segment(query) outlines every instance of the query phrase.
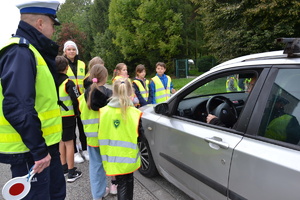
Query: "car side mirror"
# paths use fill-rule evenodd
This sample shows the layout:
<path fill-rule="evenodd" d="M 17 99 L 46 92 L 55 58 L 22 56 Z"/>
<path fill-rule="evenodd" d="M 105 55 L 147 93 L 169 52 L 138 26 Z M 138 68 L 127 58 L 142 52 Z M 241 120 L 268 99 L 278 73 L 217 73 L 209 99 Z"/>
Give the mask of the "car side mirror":
<path fill-rule="evenodd" d="M 167 103 L 163 103 L 156 105 L 154 108 L 155 113 L 160 114 L 167 115 L 169 114 L 169 110 L 168 105 Z"/>

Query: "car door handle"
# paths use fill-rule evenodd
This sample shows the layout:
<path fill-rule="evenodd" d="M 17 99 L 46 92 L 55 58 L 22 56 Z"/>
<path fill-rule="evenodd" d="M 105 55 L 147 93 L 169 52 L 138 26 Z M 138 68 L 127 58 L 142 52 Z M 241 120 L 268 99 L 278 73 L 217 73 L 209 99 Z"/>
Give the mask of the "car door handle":
<path fill-rule="evenodd" d="M 224 149 L 228 149 L 229 148 L 229 144 L 228 144 L 224 142 L 223 143 L 221 138 L 217 137 L 213 136 L 215 137 L 209 138 L 205 138 L 204 140 L 209 143 L 215 144 Z"/>

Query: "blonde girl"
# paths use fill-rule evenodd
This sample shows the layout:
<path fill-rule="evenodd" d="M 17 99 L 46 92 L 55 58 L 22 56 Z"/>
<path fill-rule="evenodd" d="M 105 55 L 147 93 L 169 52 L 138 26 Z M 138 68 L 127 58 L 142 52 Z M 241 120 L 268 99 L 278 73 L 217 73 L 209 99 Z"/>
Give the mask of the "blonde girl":
<path fill-rule="evenodd" d="M 133 172 L 137 170 L 140 166 L 140 160 L 139 149 L 137 144 L 139 135 L 143 134 L 143 130 L 140 119 L 142 114 L 140 110 L 134 107 L 130 97 L 133 93 L 133 89 L 130 81 L 125 78 L 118 78 L 113 84 L 113 95 L 108 105 L 100 109 L 100 123 L 98 132 L 98 136 L 100 147 L 100 151 L 104 168 L 107 176 L 116 176 L 118 195 L 118 200 L 124 199 L 131 200 L 133 199 L 133 193 L 134 183 Z"/>

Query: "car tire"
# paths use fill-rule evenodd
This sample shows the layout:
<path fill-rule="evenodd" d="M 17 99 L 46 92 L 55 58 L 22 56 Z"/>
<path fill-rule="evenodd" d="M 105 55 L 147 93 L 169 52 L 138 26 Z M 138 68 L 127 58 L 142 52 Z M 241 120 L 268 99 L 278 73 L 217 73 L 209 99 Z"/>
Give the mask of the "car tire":
<path fill-rule="evenodd" d="M 138 143 L 140 151 L 141 161 L 141 167 L 139 168 L 139 172 L 144 176 L 149 178 L 154 177 L 158 175 L 158 172 L 156 168 L 155 163 L 153 159 L 152 154 L 150 150 L 149 145 L 146 139 L 144 139 Z"/>

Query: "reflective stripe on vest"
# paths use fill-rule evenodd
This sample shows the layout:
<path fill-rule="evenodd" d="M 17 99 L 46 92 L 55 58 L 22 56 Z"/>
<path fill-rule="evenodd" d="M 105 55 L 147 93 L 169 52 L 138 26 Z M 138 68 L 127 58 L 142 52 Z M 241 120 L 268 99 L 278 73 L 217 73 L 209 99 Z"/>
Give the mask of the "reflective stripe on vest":
<path fill-rule="evenodd" d="M 92 110 L 88 108 L 84 95 L 85 94 L 81 94 L 78 98 L 79 103 L 79 107 L 81 114 L 81 118 L 83 125 L 84 132 L 87 138 L 87 144 L 90 146 L 94 147 L 98 147 L 99 146 L 98 137 L 99 117 L 99 112 L 97 111 Z"/>
<path fill-rule="evenodd" d="M 138 127 L 141 115 L 141 111 L 133 107 L 128 107 L 126 114 L 126 120 L 123 119 L 121 113 L 121 109 L 108 106 L 106 106 L 100 109 L 100 121 L 98 137 L 99 139 L 100 149 L 103 165 L 107 175 L 111 176 L 116 175 L 131 173 L 137 170 L 140 166 L 140 158 L 139 149 L 137 143 L 138 131 Z"/>
<path fill-rule="evenodd" d="M 281 116 L 272 120 L 269 124 L 267 128 L 264 136 L 268 138 L 271 138 L 277 140 L 286 142 L 287 136 L 287 127 L 289 123 L 292 118 L 292 116 L 287 114 L 285 114 Z"/>
<path fill-rule="evenodd" d="M 73 72 L 70 66 L 68 69 L 67 74 L 72 81 L 74 81 L 74 82 L 76 85 L 80 94 L 83 94 L 84 92 L 83 81 L 85 77 L 85 63 L 83 61 L 79 60 L 77 62 L 77 79 Z"/>
<path fill-rule="evenodd" d="M 147 79 L 145 82 L 145 88 L 143 85 L 139 80 L 134 80 L 133 82 L 136 84 L 139 90 L 141 95 L 145 100 L 146 101 L 148 101 L 149 91 L 149 82 Z"/>
<path fill-rule="evenodd" d="M 160 103 L 165 101 L 170 98 L 171 94 L 170 87 L 171 82 L 171 78 L 170 77 L 166 75 L 166 76 L 168 80 L 167 84 L 167 88 L 164 88 L 164 86 L 162 82 L 158 76 L 153 77 L 152 79 L 155 85 L 155 97 L 156 103 Z"/>
<path fill-rule="evenodd" d="M 61 113 L 63 117 L 69 116 L 73 116 L 75 115 L 74 110 L 73 104 L 71 98 L 67 92 L 66 91 L 66 84 L 69 80 L 70 79 L 66 79 L 66 80 L 62 82 L 62 83 L 59 87 L 59 98 L 69 110 L 67 111 L 63 108 L 61 106 Z"/>
<path fill-rule="evenodd" d="M 54 80 L 50 71 L 45 61 L 37 50 L 29 43 L 29 48 L 34 54 L 36 61 L 37 67 L 35 90 L 36 92 L 35 109 L 41 122 L 41 129 L 44 138 L 47 145 L 48 146 L 58 143 L 61 139 L 62 131 L 62 121 L 60 109 L 58 103 L 56 88 Z M 0 153 L 20 153 L 29 152 L 29 150 L 22 141 L 21 137 L 5 118 L 3 114 L 3 109 L 0 109 Z M 19 44 L 20 38 L 14 37 L 9 40 L 10 43 L 6 46 L 13 44 Z M 4 97 L 2 91 L 2 85 L 0 85 L 0 103 L 2 107 Z"/>

